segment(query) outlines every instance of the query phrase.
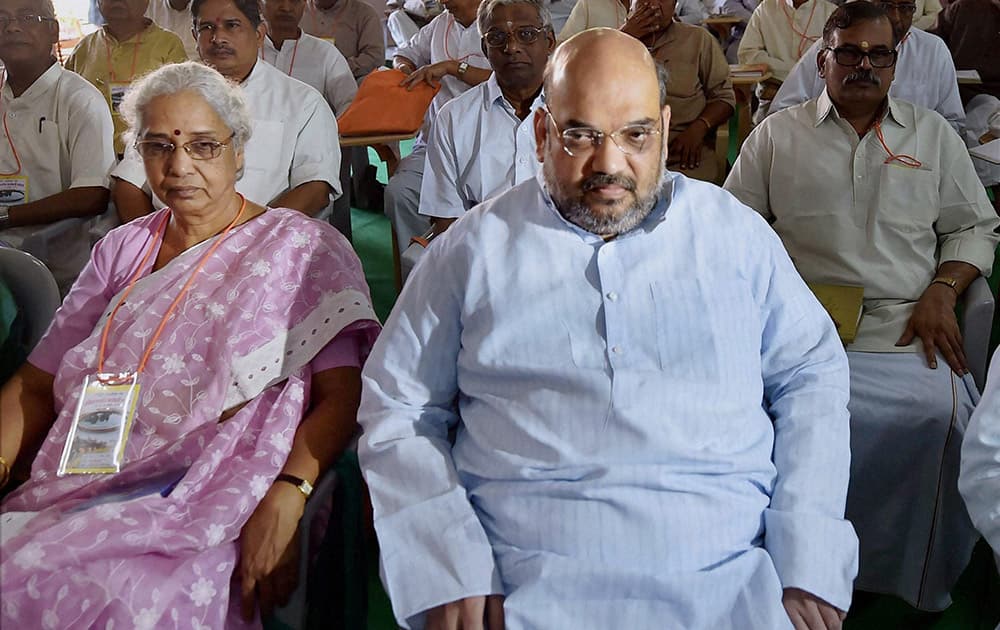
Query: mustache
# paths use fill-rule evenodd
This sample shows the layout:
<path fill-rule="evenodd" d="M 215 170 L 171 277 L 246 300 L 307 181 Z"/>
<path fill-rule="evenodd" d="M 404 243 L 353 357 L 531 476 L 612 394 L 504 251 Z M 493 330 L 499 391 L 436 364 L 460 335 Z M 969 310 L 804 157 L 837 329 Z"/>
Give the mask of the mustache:
<path fill-rule="evenodd" d="M 604 173 L 596 173 L 585 178 L 581 185 L 581 191 L 588 192 L 599 187 L 615 185 L 621 187 L 630 192 L 635 192 L 636 188 L 636 183 L 633 179 L 620 175 L 616 175 Z"/>
<path fill-rule="evenodd" d="M 235 50 L 228 46 L 222 45 L 212 45 L 210 50 L 210 54 L 217 54 L 222 53 L 235 54 Z"/>
<path fill-rule="evenodd" d="M 854 71 L 846 77 L 843 82 L 845 86 L 854 83 L 869 83 L 879 87 L 881 86 L 881 79 L 873 70 L 869 69 Z"/>

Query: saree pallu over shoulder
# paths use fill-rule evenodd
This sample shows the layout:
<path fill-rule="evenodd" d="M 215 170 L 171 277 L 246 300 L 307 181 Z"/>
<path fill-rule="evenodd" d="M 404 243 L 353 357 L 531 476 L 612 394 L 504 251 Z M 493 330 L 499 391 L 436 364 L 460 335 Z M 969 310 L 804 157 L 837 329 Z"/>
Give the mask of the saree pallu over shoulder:
<path fill-rule="evenodd" d="M 358 334 L 363 356 L 379 331 L 359 262 L 345 239 L 329 226 L 290 210 L 270 210 L 228 233 L 170 316 L 140 378 L 140 396 L 121 474 L 55 476 L 84 376 L 95 373 L 100 339 L 116 295 L 87 337 L 67 350 L 56 373 L 54 392 L 58 417 L 33 464 L 31 479 L 4 501 L 3 511 L 35 512 L 36 516 L 0 550 L 3 621 L 36 626 L 87 627 L 113 620 L 125 627 L 219 627 L 236 621 L 226 610 L 240 530 L 285 463 L 298 424 L 309 409 L 311 362 L 341 331 Z M 210 242 L 192 248 L 138 282 L 109 326 L 104 371 L 134 371 L 153 333 Z M 133 496 L 135 486 L 177 470 L 181 480 L 167 497 L 157 491 Z M 125 256 L 114 256 L 109 277 L 129 278 L 137 263 Z M 129 224 L 109 234 L 114 247 L 130 237 L 145 238 L 146 228 Z M 234 416 L 219 424 L 222 412 L 241 406 Z M 121 293 L 125 283 L 121 281 L 106 294 Z"/>

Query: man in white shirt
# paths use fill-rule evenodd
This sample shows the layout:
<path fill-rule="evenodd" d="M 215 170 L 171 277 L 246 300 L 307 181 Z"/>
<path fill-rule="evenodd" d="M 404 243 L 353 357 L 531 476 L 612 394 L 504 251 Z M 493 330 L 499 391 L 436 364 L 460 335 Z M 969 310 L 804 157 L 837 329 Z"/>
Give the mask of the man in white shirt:
<path fill-rule="evenodd" d="M 418 213 L 420 192 L 426 149 L 427 134 L 441 107 L 454 97 L 487 80 L 492 72 L 482 48 L 480 34 L 476 25 L 476 14 L 480 0 L 449 0 L 446 10 L 421 29 L 404 47 L 399 48 L 393 60 L 394 67 L 409 75 L 403 84 L 412 86 L 422 81 L 432 85 L 440 83 L 441 89 L 434 98 L 426 115 L 424 126 L 417 138 L 411 154 L 401 159 L 385 190 L 385 212 L 392 223 L 400 253 L 406 249 L 412 237 L 424 235 L 430 227 L 429 221 Z"/>
<path fill-rule="evenodd" d="M 552 56 L 545 79 L 546 106 L 533 114 L 541 173 L 469 211 L 431 246 L 404 289 L 364 369 L 358 454 L 371 494 L 385 584 L 399 625 L 409 628 L 625 629 L 629 630 L 838 628 L 851 599 L 857 540 L 843 513 L 849 464 L 847 363 L 832 323 L 801 280 L 776 236 L 758 216 L 717 187 L 665 170 L 670 111 L 663 72 L 638 40 L 616 30 L 594 28 L 565 42 Z"/>
<path fill-rule="evenodd" d="M 333 43 L 305 33 L 299 28 L 308 0 L 262 0 L 261 5 L 267 33 L 261 48 L 261 58 L 287 74 L 311 86 L 322 94 L 336 116 L 343 114 L 351 103 L 357 91 L 357 84 L 346 59 Z M 352 235 L 350 209 L 350 159 L 344 159 L 342 154 L 339 177 L 342 194 L 334 201 L 330 222 L 350 239 Z"/>
<path fill-rule="evenodd" d="M 954 306 L 972 280 L 991 271 L 999 221 L 978 181 L 963 141 L 939 114 L 887 96 L 897 55 L 891 23 L 880 6 L 863 1 L 843 4 L 826 24 L 820 63 L 827 89 L 818 98 L 769 116 L 749 137 L 724 187 L 771 222 L 807 282 L 864 287 L 864 296 L 856 338 L 847 347 L 851 371 L 851 478 L 846 512 L 861 538 L 861 560 L 856 589 L 896 595 L 921 610 L 938 611 L 950 605 L 950 591 L 968 561 L 977 538 L 959 497 L 957 482 L 962 435 L 978 395 L 966 364 Z"/>
<path fill-rule="evenodd" d="M 531 114 L 543 105 L 542 84 L 545 65 L 556 44 L 549 12 L 539 0 L 486 0 L 479 7 L 477 21 L 483 36 L 483 46 L 494 72 L 488 80 L 457 97 L 443 106 L 431 129 L 420 196 L 420 213 L 432 219 L 438 234 L 472 207 L 536 175 L 541 166 L 537 159 Z"/>
<path fill-rule="evenodd" d="M 256 0 L 192 0 L 192 10 L 201 58 L 229 79 L 242 84 L 254 121 L 253 132 L 245 151 L 245 170 L 236 189 L 257 203 L 296 209 L 313 216 L 325 216 L 332 195 L 340 195 L 340 155 L 336 120 L 329 106 L 315 89 L 258 60 L 258 51 L 266 33 Z M 142 189 L 145 183 L 145 171 L 138 154 L 130 147 L 124 159 L 111 173 L 114 178 L 112 196 L 122 220 L 128 220 L 153 211 L 153 201 Z"/>
<path fill-rule="evenodd" d="M 113 124 L 104 96 L 82 77 L 61 67 L 52 55 L 52 47 L 58 42 L 59 30 L 51 0 L 0 0 L 0 57 L 6 70 L 0 94 L 4 136 L 0 141 L 0 241 L 35 254 L 50 268 L 64 294 L 89 258 L 91 241 L 86 220 L 106 211 L 108 202 L 107 172 L 114 163 Z"/>
<path fill-rule="evenodd" d="M 162 28 L 175 34 L 180 38 L 189 59 L 197 61 L 199 57 L 192 27 L 193 21 L 190 9 L 190 0 L 149 0 L 145 15 Z"/>
<path fill-rule="evenodd" d="M 962 133 L 966 117 L 959 94 L 955 67 L 949 50 L 940 38 L 912 26 L 914 6 L 911 0 L 880 0 L 877 4 L 886 11 L 897 40 L 898 59 L 889 95 L 937 112 L 943 116 L 958 133 Z M 790 72 L 778 91 L 770 107 L 772 113 L 817 97 L 821 94 L 825 86 L 823 79 L 817 72 L 817 59 L 825 44 L 819 39 L 809 49 Z"/>
<path fill-rule="evenodd" d="M 755 91 L 760 102 L 754 121 L 759 121 L 767 114 L 770 103 L 781 84 L 796 63 L 814 42 L 820 39 L 824 23 L 838 6 L 827 0 L 763 0 L 752 13 L 739 43 L 738 59 L 741 64 L 766 64 L 773 77 L 758 84 Z"/>

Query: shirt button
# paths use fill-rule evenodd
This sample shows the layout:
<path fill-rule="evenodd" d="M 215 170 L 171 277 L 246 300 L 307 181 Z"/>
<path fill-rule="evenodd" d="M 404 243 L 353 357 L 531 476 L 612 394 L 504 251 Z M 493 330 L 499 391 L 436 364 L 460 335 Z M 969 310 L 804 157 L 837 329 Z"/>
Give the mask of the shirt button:
<path fill-rule="evenodd" d="M 612 291 L 608 293 L 607 293 L 606 297 L 607 297 L 609 301 L 615 302 L 618 298 L 618 294 L 616 292 Z"/>
<path fill-rule="evenodd" d="M 617 345 L 616 345 L 612 347 L 612 352 L 617 355 L 620 355 L 623 351 L 621 347 Z"/>

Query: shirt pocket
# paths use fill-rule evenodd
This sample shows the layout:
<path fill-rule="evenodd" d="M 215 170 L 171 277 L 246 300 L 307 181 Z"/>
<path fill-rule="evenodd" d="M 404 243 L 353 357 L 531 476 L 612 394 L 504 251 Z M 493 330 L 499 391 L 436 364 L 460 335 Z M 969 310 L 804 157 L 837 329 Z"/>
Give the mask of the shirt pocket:
<path fill-rule="evenodd" d="M 244 151 L 245 164 L 244 171 L 237 187 L 247 198 L 260 204 L 268 204 L 288 188 L 288 167 L 282 154 L 282 140 L 284 136 L 284 123 L 280 121 L 267 121 L 253 120 L 253 133 Z"/>
<path fill-rule="evenodd" d="M 934 226 L 940 212 L 939 175 L 933 171 L 906 167 L 893 164 L 882 164 L 880 174 L 876 223 L 888 231 L 906 235 L 908 240 L 916 242 L 925 241 L 932 246 L 936 241 Z"/>

